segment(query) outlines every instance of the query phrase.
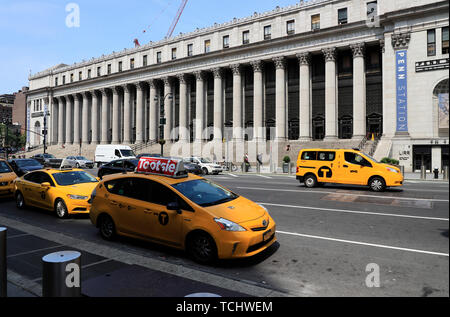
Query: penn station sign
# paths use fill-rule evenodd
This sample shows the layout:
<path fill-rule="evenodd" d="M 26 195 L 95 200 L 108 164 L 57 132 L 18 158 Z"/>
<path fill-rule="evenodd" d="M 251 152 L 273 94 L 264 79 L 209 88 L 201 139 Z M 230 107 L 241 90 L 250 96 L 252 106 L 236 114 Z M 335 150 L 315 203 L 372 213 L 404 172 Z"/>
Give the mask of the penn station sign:
<path fill-rule="evenodd" d="M 400 50 L 396 52 L 396 94 L 397 116 L 397 132 L 408 132 L 408 122 L 407 111 L 408 107 L 407 88 L 407 50 Z"/>

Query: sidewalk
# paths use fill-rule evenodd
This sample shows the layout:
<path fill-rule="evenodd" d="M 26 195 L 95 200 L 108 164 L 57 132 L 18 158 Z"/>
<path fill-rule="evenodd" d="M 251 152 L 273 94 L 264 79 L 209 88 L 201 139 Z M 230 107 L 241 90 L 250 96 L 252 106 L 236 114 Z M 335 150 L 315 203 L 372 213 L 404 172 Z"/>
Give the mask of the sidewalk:
<path fill-rule="evenodd" d="M 37 296 L 33 294 L 22 288 L 15 285 L 16 284 L 10 283 L 8 280 L 7 287 L 7 297 L 35 297 Z"/>

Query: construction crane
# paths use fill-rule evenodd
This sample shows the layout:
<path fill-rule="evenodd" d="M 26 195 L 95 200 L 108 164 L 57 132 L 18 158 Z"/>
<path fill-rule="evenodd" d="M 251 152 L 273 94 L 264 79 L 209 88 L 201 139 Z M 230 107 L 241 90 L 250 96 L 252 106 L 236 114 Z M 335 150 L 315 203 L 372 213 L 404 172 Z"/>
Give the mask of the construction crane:
<path fill-rule="evenodd" d="M 188 1 L 189 0 L 183 0 L 181 5 L 179 9 L 178 10 L 177 14 L 174 19 L 172 23 L 166 36 L 166 38 L 170 38 L 172 35 L 176 27 L 183 12 L 185 8 Z"/>

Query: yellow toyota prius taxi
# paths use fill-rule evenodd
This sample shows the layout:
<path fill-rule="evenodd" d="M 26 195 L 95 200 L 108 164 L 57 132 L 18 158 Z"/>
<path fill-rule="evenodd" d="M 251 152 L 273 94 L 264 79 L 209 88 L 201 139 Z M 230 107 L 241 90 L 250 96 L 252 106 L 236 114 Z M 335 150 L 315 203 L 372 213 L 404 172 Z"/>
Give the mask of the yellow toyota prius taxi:
<path fill-rule="evenodd" d="M 376 160 L 356 149 L 305 149 L 299 152 L 297 163 L 297 178 L 300 182 L 304 182 L 305 186 L 311 188 L 326 183 L 348 184 L 357 185 L 369 186 L 371 190 L 378 192 L 383 191 L 388 187 L 403 186 L 403 176 L 399 168 L 394 166 L 377 162 Z"/>
<path fill-rule="evenodd" d="M 17 176 L 9 165 L 5 160 L 0 160 L 0 198 L 13 197 L 14 191 L 14 181 L 17 177 Z"/>
<path fill-rule="evenodd" d="M 52 211 L 54 211 L 57 217 L 61 218 L 65 218 L 72 214 L 88 214 L 90 209 L 89 199 L 90 195 L 97 185 L 99 181 L 94 177 L 85 171 L 78 169 L 61 170 L 53 169 L 45 169 L 28 173 L 15 181 L 15 195 L 17 207 L 21 209 L 28 205 Z"/>
<path fill-rule="evenodd" d="M 90 218 L 93 224 L 98 227 L 102 237 L 107 240 L 112 240 L 117 234 L 146 240 L 185 250 L 197 261 L 203 263 L 217 259 L 250 257 L 266 249 L 276 241 L 275 232 L 277 226 L 265 208 L 210 181 L 189 173 L 184 170 L 182 161 L 164 158 L 150 158 L 142 157 L 139 162 L 136 172 L 106 176 L 92 193 Z"/>

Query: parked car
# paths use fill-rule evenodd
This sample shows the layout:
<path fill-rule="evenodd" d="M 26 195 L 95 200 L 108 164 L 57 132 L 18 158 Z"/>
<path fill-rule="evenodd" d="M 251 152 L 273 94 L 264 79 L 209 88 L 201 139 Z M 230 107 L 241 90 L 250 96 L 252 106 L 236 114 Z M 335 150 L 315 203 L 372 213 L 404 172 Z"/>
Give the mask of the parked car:
<path fill-rule="evenodd" d="M 36 160 L 32 159 L 12 159 L 14 160 L 9 160 L 8 162 L 13 169 L 19 178 L 20 177 L 29 172 L 42 169 L 44 168 L 44 166 Z"/>
<path fill-rule="evenodd" d="M 191 173 L 197 175 L 203 175 L 204 173 L 204 172 L 200 166 L 196 163 L 190 162 L 186 160 L 186 161 L 179 157 L 172 157 L 170 158 L 175 159 L 183 162 L 184 169 L 189 173 Z"/>
<path fill-rule="evenodd" d="M 122 159 L 120 160 L 116 160 L 101 166 L 98 171 L 98 177 L 103 178 L 103 176 L 112 174 L 127 172 L 134 172 L 138 164 L 139 160 L 135 159 Z"/>
<path fill-rule="evenodd" d="M 65 167 L 83 168 L 87 168 L 92 169 L 94 166 L 94 162 L 88 159 L 83 156 L 69 156 L 63 161 L 62 166 Z"/>
<path fill-rule="evenodd" d="M 95 152 L 95 158 L 94 160 L 98 167 L 102 165 L 116 160 L 123 159 L 127 160 L 128 159 L 136 159 L 135 154 L 129 146 L 121 145 L 98 145 Z"/>
<path fill-rule="evenodd" d="M 196 157 L 191 157 L 189 158 L 184 158 L 183 161 L 185 163 L 194 163 L 199 165 L 205 175 L 211 174 L 215 174 L 216 175 L 222 172 L 223 172 L 223 168 L 219 165 L 213 162 L 206 158 Z"/>
<path fill-rule="evenodd" d="M 151 154 L 143 153 L 145 154 L 140 154 L 135 157 L 138 159 L 140 159 L 142 157 L 152 157 L 157 158 L 162 156 L 159 154 Z"/>
<path fill-rule="evenodd" d="M 35 159 L 45 167 L 60 168 L 61 164 L 63 160 L 61 159 L 57 159 L 54 155 L 46 153 L 47 154 L 37 154 L 32 157 L 32 159 Z"/>

